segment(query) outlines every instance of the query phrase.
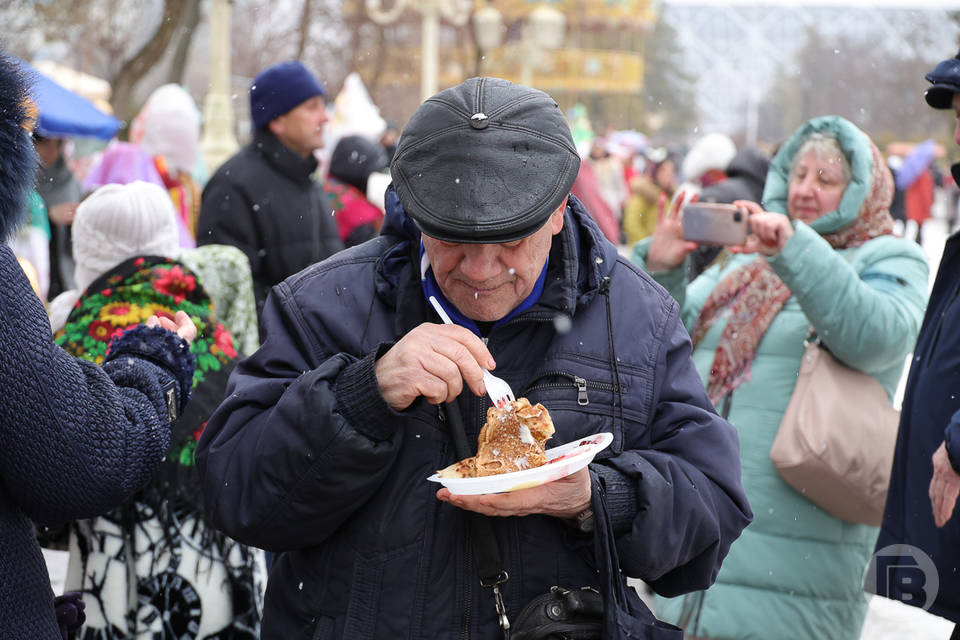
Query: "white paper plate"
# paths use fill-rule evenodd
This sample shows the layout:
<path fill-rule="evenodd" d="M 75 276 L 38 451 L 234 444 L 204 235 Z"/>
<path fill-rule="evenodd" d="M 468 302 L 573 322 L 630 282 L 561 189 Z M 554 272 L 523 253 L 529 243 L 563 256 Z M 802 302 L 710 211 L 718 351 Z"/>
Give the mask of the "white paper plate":
<path fill-rule="evenodd" d="M 538 486 L 569 475 L 581 469 L 591 462 L 595 456 L 612 442 L 614 436 L 610 433 L 599 433 L 544 451 L 548 462 L 540 467 L 510 473 L 474 478 L 440 478 L 438 474 L 431 475 L 427 480 L 440 483 L 449 489 L 453 494 L 466 495 L 474 495 L 515 491 Z"/>

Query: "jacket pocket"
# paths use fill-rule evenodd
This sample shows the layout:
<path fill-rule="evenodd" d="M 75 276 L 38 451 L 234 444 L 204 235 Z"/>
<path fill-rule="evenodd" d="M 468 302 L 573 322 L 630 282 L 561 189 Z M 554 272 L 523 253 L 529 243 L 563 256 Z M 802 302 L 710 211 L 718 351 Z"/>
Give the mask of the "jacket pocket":
<path fill-rule="evenodd" d="M 334 631 L 334 619 L 326 616 L 321 616 L 317 621 L 317 622 L 310 640 L 332 640 Z"/>
<path fill-rule="evenodd" d="M 614 434 L 614 446 L 599 455 L 600 459 L 619 452 L 623 438 L 624 421 L 631 424 L 631 430 L 635 429 L 637 424 L 646 426 L 649 413 L 645 399 L 633 392 L 636 381 L 626 371 L 620 371 L 619 380 L 613 379 L 609 370 L 587 365 L 574 366 L 564 361 L 561 366 L 536 373 L 521 393 L 533 403 L 539 402 L 544 405 L 550 413 L 557 431 L 548 446 L 557 446 L 594 433 L 609 432 Z"/>
<path fill-rule="evenodd" d="M 365 640 L 377 637 L 408 637 L 413 614 L 412 607 L 420 583 L 418 565 L 422 544 L 418 542 L 388 553 L 369 556 L 357 555 L 354 566 L 342 637 L 351 640 Z M 388 576 L 388 592 L 384 593 L 384 575 Z"/>

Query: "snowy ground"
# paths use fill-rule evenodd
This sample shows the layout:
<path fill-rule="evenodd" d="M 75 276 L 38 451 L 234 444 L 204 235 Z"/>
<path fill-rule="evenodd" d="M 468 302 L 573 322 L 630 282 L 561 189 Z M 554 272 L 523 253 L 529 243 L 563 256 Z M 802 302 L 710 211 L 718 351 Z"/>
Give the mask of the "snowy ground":
<path fill-rule="evenodd" d="M 872 596 L 867 617 L 861 632 L 861 640 L 903 640 L 908 638 L 912 640 L 949 640 L 954 627 L 952 622 L 926 612 L 921 609 L 881 597 Z"/>

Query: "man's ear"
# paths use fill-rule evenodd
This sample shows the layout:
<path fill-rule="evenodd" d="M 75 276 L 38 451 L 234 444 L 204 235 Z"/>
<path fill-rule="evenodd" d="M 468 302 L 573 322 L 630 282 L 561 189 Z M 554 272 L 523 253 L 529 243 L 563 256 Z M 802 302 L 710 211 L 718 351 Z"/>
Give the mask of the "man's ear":
<path fill-rule="evenodd" d="M 271 133 L 276 137 L 280 137 L 284 131 L 284 123 L 282 115 L 275 118 L 268 123 L 268 128 Z"/>
<path fill-rule="evenodd" d="M 549 222 L 552 235 L 556 235 L 562 230 L 564 221 L 564 213 L 569 199 L 566 196 L 561 204 L 552 214 Z"/>

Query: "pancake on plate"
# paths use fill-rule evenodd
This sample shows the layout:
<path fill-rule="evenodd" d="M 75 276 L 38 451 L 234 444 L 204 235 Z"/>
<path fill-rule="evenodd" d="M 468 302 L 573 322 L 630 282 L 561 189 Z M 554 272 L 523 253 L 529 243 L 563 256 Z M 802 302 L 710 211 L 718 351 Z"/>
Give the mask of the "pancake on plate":
<path fill-rule="evenodd" d="M 547 410 L 542 404 L 531 405 L 525 397 L 499 407 L 493 406 L 488 410 L 486 422 L 479 434 L 477 455 L 455 463 L 437 472 L 440 478 L 464 478 L 490 476 L 539 467 L 546 463 L 544 445 L 554 432 L 554 426 Z"/>

